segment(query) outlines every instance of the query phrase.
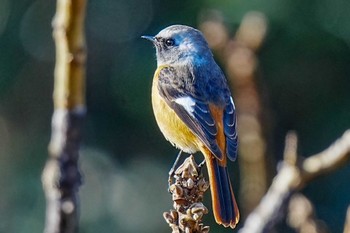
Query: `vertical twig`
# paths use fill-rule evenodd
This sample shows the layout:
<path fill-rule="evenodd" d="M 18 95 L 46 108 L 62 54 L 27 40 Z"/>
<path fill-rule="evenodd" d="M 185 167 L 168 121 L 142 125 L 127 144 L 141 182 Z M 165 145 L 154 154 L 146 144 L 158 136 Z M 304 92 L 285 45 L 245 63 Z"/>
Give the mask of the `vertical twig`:
<path fill-rule="evenodd" d="M 45 233 L 70 233 L 77 232 L 78 228 L 78 190 L 81 183 L 81 177 L 78 166 L 79 149 L 80 145 L 82 122 L 85 115 L 85 65 L 86 55 L 84 31 L 85 8 L 86 4 L 85 0 L 57 0 L 56 14 L 53 21 L 53 34 L 56 47 L 56 63 L 54 77 L 54 92 L 53 96 L 54 104 L 54 112 L 52 118 L 52 129 L 51 140 L 49 146 L 49 156 L 42 175 L 42 181 L 45 194 L 47 207 L 46 214 Z"/>
<path fill-rule="evenodd" d="M 297 135 L 295 131 L 289 131 L 286 137 L 286 142 L 284 152 L 284 162 L 288 163 L 290 165 L 295 166 L 297 163 L 298 156 L 297 153 L 298 140 Z"/>
<path fill-rule="evenodd" d="M 347 212 L 346 216 L 344 229 L 343 233 L 350 233 L 350 205 L 347 210 Z"/>

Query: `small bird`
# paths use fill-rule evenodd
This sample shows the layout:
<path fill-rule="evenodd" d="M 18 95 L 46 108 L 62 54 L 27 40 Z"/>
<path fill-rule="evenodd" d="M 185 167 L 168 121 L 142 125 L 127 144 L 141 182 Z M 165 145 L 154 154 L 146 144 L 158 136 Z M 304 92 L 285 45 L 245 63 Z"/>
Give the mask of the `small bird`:
<path fill-rule="evenodd" d="M 190 154 L 200 151 L 204 156 L 208 171 L 211 192 L 214 217 L 217 223 L 227 227 L 235 228 L 240 216 L 232 188 L 227 168 L 227 160 L 236 161 L 237 153 L 237 139 L 235 106 L 223 72 L 216 63 L 205 39 L 200 31 L 186 25 L 173 25 L 162 30 L 155 36 L 141 36 L 153 43 L 156 49 L 157 67 L 154 75 L 152 87 L 152 107 L 158 125 L 165 138 L 173 145 L 183 151 Z"/>

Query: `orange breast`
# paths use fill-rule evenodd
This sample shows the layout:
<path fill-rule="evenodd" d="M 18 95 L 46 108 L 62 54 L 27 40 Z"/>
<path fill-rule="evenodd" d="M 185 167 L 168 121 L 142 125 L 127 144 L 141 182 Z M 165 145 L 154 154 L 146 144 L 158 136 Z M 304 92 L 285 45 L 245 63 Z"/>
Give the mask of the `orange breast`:
<path fill-rule="evenodd" d="M 153 79 L 152 90 L 152 105 L 154 114 L 158 125 L 161 131 L 167 140 L 171 142 L 173 145 L 187 153 L 193 153 L 197 152 L 200 144 L 202 144 L 197 138 L 177 115 L 174 110 L 170 108 L 163 98 L 160 95 L 158 89 L 158 77 L 160 70 L 165 67 L 160 66 L 156 71 Z"/>

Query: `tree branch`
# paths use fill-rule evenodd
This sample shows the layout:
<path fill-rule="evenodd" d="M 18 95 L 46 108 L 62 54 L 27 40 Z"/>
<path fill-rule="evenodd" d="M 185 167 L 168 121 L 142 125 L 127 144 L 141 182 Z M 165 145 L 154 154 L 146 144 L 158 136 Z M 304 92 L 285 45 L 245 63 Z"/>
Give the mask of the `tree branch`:
<path fill-rule="evenodd" d="M 311 156 L 299 163 L 290 163 L 290 154 L 286 156 L 287 152 L 290 153 L 290 149 L 285 149 L 285 161 L 281 165 L 277 175 L 274 179 L 272 184 L 260 203 L 254 211 L 247 218 L 243 228 L 238 232 L 243 233 L 255 233 L 264 232 L 271 227 L 278 216 L 282 207 L 286 202 L 291 194 L 292 193 L 304 187 L 304 185 L 321 175 L 325 174 L 342 166 L 350 160 L 350 130 L 347 130 L 344 134 L 327 149 L 317 154 Z M 286 148 L 292 148 L 294 143 L 295 147 L 294 149 L 296 152 L 296 139 L 289 135 L 286 141 Z"/>
<path fill-rule="evenodd" d="M 56 48 L 56 63 L 54 75 L 55 80 L 54 85 L 54 93 L 53 97 L 54 105 L 54 112 L 52 118 L 52 129 L 51 140 L 49 146 L 49 156 L 42 175 L 42 181 L 47 203 L 46 216 L 45 233 L 70 233 L 77 232 L 78 228 L 78 189 L 81 183 L 81 176 L 78 167 L 79 150 L 81 137 L 81 131 L 83 119 L 85 115 L 85 65 L 86 55 L 84 33 L 85 5 L 85 0 L 57 0 L 56 14 L 53 21 L 53 32 Z"/>

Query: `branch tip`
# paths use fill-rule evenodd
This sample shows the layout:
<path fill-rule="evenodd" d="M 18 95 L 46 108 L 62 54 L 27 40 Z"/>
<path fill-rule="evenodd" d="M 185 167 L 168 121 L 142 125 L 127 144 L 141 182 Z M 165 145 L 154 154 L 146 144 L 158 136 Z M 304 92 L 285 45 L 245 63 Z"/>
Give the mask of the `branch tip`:
<path fill-rule="evenodd" d="M 286 162 L 290 165 L 294 166 L 297 162 L 297 149 L 298 139 L 297 135 L 295 131 L 290 131 L 289 133 L 288 131 L 285 141 L 284 160 Z"/>
<path fill-rule="evenodd" d="M 172 185 L 171 183 L 169 190 L 172 195 L 173 205 L 174 208 L 168 212 L 163 213 L 163 216 L 171 228 L 173 233 L 205 233 L 209 232 L 209 227 L 204 225 L 202 222 L 202 217 L 209 212 L 202 202 L 204 193 L 209 187 L 209 183 L 204 178 L 193 156 L 191 154 L 176 170 L 174 175 L 175 181 Z"/>

